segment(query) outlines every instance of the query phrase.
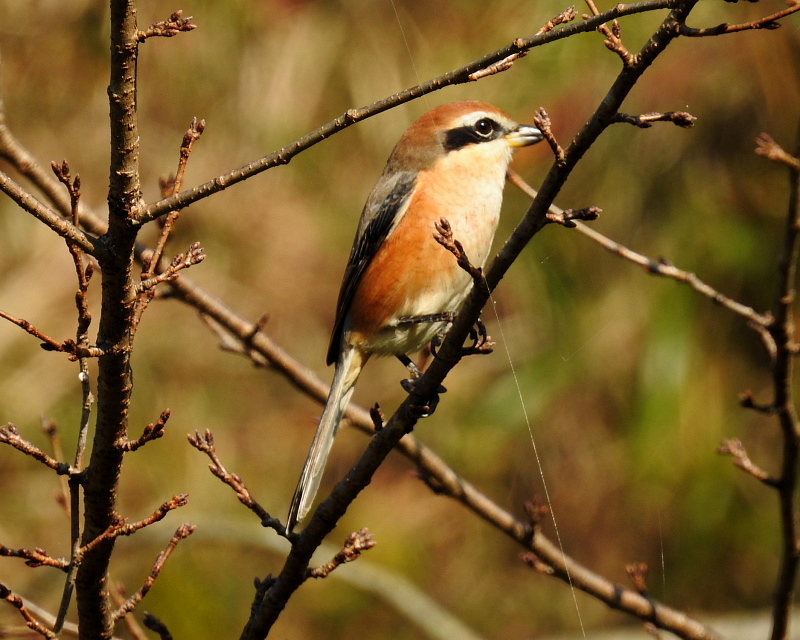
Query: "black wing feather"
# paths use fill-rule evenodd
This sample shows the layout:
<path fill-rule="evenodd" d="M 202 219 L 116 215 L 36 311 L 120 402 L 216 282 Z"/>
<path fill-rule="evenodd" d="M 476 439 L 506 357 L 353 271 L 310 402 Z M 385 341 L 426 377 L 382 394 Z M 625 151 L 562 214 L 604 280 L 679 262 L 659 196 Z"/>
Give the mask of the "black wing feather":
<path fill-rule="evenodd" d="M 400 175 L 390 192 L 380 203 L 376 212 L 369 218 L 369 210 L 375 206 L 375 196 L 381 196 L 374 191 L 369 198 L 362 216 L 362 222 L 348 261 L 338 299 L 336 317 L 327 357 L 328 366 L 337 360 L 340 348 L 344 321 L 359 283 L 365 272 L 379 248 L 386 239 L 392 229 L 396 219 L 412 192 L 415 182 L 415 174 Z M 369 220 L 364 227 L 364 218 Z"/>

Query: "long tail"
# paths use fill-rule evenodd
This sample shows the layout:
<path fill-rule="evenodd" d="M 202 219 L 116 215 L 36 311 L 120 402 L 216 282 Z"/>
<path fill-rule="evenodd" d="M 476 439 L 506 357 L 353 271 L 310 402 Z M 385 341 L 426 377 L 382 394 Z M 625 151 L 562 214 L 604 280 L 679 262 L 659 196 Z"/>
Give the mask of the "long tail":
<path fill-rule="evenodd" d="M 342 350 L 336 363 L 334 377 L 322 416 L 291 503 L 286 529 L 291 532 L 298 523 L 302 521 L 307 514 L 316 495 L 329 454 L 342 417 L 351 397 L 356 382 L 367 357 L 357 348 L 345 346 Z"/>

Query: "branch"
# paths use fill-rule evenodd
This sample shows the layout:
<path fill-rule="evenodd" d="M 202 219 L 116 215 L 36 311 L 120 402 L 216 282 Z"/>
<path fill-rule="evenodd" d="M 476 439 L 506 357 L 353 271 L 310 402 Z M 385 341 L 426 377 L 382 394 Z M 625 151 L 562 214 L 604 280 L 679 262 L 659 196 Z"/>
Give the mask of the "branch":
<path fill-rule="evenodd" d="M 795 407 L 793 387 L 793 364 L 796 353 L 793 312 L 798 254 L 800 247 L 800 168 L 796 160 L 791 162 L 777 152 L 778 145 L 769 139 L 772 143 L 767 142 L 759 147 L 769 157 L 788 166 L 790 189 L 789 204 L 785 223 L 784 242 L 778 263 L 778 284 L 773 307 L 774 323 L 768 328 L 776 347 L 772 368 L 772 381 L 774 389 L 773 405 L 780 425 L 783 441 L 781 470 L 777 480 L 779 496 L 782 539 L 782 550 L 779 573 L 773 603 L 773 619 L 772 640 L 782 640 L 787 636 L 800 558 L 796 504 L 798 462 L 800 458 L 800 425 Z M 798 142 L 795 158 L 800 154 L 800 142 Z M 761 135 L 759 144 L 769 137 Z"/>
<path fill-rule="evenodd" d="M 161 414 L 157 422 L 148 424 L 144 429 L 142 434 L 137 440 L 133 441 L 129 440 L 123 445 L 123 449 L 128 452 L 132 452 L 137 450 L 148 442 L 161 438 L 164 434 L 164 428 L 171 415 L 171 411 L 166 408 Z"/>
<path fill-rule="evenodd" d="M 666 277 L 687 284 L 699 293 L 760 327 L 770 327 L 774 319 L 770 313 L 759 313 L 752 308 L 726 296 L 699 279 L 695 274 L 681 270 L 663 258 L 657 261 L 642 255 L 605 236 L 588 226 L 577 221 L 573 223 L 575 229 L 607 250 L 644 268 L 648 274 Z M 509 170 L 508 179 L 529 196 L 536 198 L 538 192 L 528 185 L 516 172 Z M 557 220 L 562 219 L 570 211 L 565 211 L 552 204 L 547 211 Z M 566 219 L 571 220 L 570 214 Z"/>
<path fill-rule="evenodd" d="M 571 23 L 530 38 L 518 38 L 507 46 L 453 71 L 361 108 L 350 109 L 340 116 L 281 149 L 249 164 L 216 178 L 196 187 L 149 205 L 137 214 L 136 223 L 142 224 L 175 210 L 180 209 L 273 167 L 288 164 L 294 156 L 346 128 L 356 123 L 422 96 L 446 87 L 471 81 L 470 76 L 512 56 L 539 46 L 577 34 L 594 31 L 601 24 L 623 16 L 679 6 L 685 0 L 645 0 L 637 3 L 618 4 L 610 10 L 575 23 Z"/>
<path fill-rule="evenodd" d="M 793 170 L 800 170 L 800 159 L 788 153 L 767 133 L 762 133 L 756 138 L 757 147 L 755 152 L 773 161 L 781 163 Z"/>
<path fill-rule="evenodd" d="M 158 284 L 171 281 L 178 278 L 179 272 L 184 269 L 200 263 L 205 259 L 204 250 L 198 242 L 192 244 L 186 254 L 179 254 L 175 256 L 169 266 L 158 274 L 140 282 L 135 288 L 136 294 L 140 294 L 146 292 L 155 288 Z"/>
<path fill-rule="evenodd" d="M 771 488 L 778 488 L 778 482 L 772 476 L 752 462 L 747 453 L 741 441 L 737 439 L 724 439 L 718 448 L 717 452 L 724 455 L 731 455 L 734 459 L 734 464 Z"/>
<path fill-rule="evenodd" d="M 25 622 L 26 626 L 43 637 L 53 640 L 57 638 L 56 634 L 51 631 L 37 621 L 33 617 L 26 607 L 23 601 L 20 597 L 9 590 L 4 584 L 0 583 L 0 599 L 5 600 L 19 611 Z"/>
<path fill-rule="evenodd" d="M 21 437 L 17 428 L 14 424 L 9 423 L 5 426 L 0 428 L 0 443 L 7 444 L 40 462 L 60 475 L 76 476 L 81 472 L 65 462 L 60 462 L 50 456 L 30 442 Z"/>
<path fill-rule="evenodd" d="M 662 113 L 651 113 L 634 116 L 622 113 L 617 113 L 613 121 L 618 122 L 631 124 L 640 128 L 647 128 L 651 127 L 653 122 L 671 122 L 679 127 L 686 128 L 692 127 L 697 118 L 687 112 L 679 111 L 671 111 Z"/>
<path fill-rule="evenodd" d="M 112 618 L 115 622 L 135 609 L 135 608 L 147 594 L 163 569 L 167 560 L 179 543 L 190 535 L 195 531 L 195 526 L 183 523 L 176 531 L 165 550 L 160 553 L 150 573 L 141 588 L 129 598 L 112 614 Z"/>
<path fill-rule="evenodd" d="M 256 501 L 252 497 L 249 491 L 239 476 L 228 472 L 219 459 L 215 449 L 213 434 L 209 429 L 203 434 L 197 431 L 195 435 L 189 435 L 188 439 L 191 445 L 208 456 L 212 462 L 209 467 L 212 473 L 235 491 L 240 502 L 251 510 L 260 518 L 262 526 L 271 528 L 284 538 L 291 538 L 284 526 L 280 521 L 273 517 Z"/>
<path fill-rule="evenodd" d="M 98 239 L 88 235 L 71 223 L 60 216 L 54 211 L 39 201 L 21 187 L 6 174 L 0 170 L 0 191 L 5 193 L 21 208 L 31 214 L 59 235 L 79 247 L 88 254 L 98 257 L 104 254 L 104 249 Z"/>
<path fill-rule="evenodd" d="M 135 334 L 134 311 L 133 257 L 138 228 L 134 223 L 135 213 L 142 205 L 139 168 L 139 134 L 137 114 L 137 83 L 138 35 L 135 0 L 110 0 L 110 78 L 108 88 L 110 139 L 108 206 L 108 228 L 102 240 L 108 251 L 98 256 L 103 278 L 100 318 L 97 341 L 106 351 L 98 360 L 98 374 L 96 420 L 87 480 L 84 486 L 84 525 L 81 537 L 82 551 L 75 578 L 78 617 L 81 621 L 81 633 L 88 638 L 106 638 L 112 635 L 113 627 L 107 591 L 108 577 L 107 573 L 116 537 L 104 534 L 121 520 L 116 510 L 118 482 L 125 452 L 121 444 L 127 442 L 128 421 L 133 383 L 131 359 L 132 342 Z"/>
<path fill-rule="evenodd" d="M 188 501 L 188 494 L 179 494 L 163 504 L 152 514 L 145 519 L 132 523 L 127 523 L 125 519 L 120 518 L 98 537 L 81 547 L 77 556 L 77 563 L 80 564 L 82 558 L 103 542 L 109 541 L 121 536 L 128 536 L 143 528 L 151 525 L 163 519 L 171 511 L 186 505 Z"/>
<path fill-rule="evenodd" d="M 376 543 L 371 533 L 365 527 L 359 531 L 351 533 L 347 538 L 341 550 L 336 554 L 332 560 L 324 565 L 308 570 L 308 577 L 321 578 L 327 577 L 334 570 L 341 565 L 355 560 L 360 556 L 362 551 L 368 550 L 374 547 Z"/>
<path fill-rule="evenodd" d="M 731 25 L 723 23 L 714 27 L 699 29 L 691 28 L 685 25 L 681 25 L 680 34 L 684 36 L 695 37 L 714 36 L 750 30 L 764 29 L 773 30 L 781 26 L 779 20 L 792 14 L 800 10 L 800 4 L 794 0 L 791 0 L 790 6 L 786 9 L 773 14 L 751 22 L 741 24 Z"/>
<path fill-rule="evenodd" d="M 66 571 L 69 564 L 68 561 L 62 558 L 54 558 L 48 555 L 46 551 L 40 548 L 28 549 L 24 548 L 20 549 L 11 549 L 0 544 L 0 556 L 5 557 L 15 557 L 25 559 L 27 566 L 35 568 L 43 566 L 48 566 L 57 568 Z"/>
<path fill-rule="evenodd" d="M 62 343 L 48 336 L 39 330 L 27 320 L 16 318 L 0 310 L 0 317 L 9 321 L 18 326 L 31 335 L 42 341 L 40 345 L 45 351 L 53 351 L 67 353 L 70 360 L 74 361 L 81 358 L 94 357 L 99 357 L 105 353 L 102 349 L 78 344 L 73 339 L 66 339 Z"/>
<path fill-rule="evenodd" d="M 146 31 L 137 31 L 137 38 L 140 43 L 151 37 L 172 37 L 182 32 L 187 32 L 195 29 L 197 25 L 191 23 L 192 16 L 186 17 L 182 17 L 182 10 L 178 10 L 172 14 L 167 20 L 160 21 L 153 24 Z"/>

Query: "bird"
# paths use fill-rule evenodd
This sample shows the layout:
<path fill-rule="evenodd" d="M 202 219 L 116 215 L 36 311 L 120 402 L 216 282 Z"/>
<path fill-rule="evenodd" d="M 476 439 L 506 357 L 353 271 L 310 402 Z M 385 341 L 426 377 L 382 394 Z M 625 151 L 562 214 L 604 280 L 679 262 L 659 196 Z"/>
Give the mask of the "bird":
<path fill-rule="evenodd" d="M 286 524 L 289 533 L 305 518 L 315 497 L 339 425 L 363 367 L 372 355 L 394 355 L 406 365 L 416 379 L 421 373 L 408 356 L 421 350 L 445 330 L 473 287 L 473 278 L 435 238 L 435 225 L 445 219 L 471 264 L 482 268 L 488 256 L 499 219 L 506 173 L 514 149 L 534 144 L 544 137 L 539 127 L 519 124 L 497 106 L 474 100 L 443 104 L 423 114 L 407 129 L 394 148 L 379 179 L 365 202 L 341 286 L 327 359 L 335 368 L 331 388 L 292 501 Z"/>

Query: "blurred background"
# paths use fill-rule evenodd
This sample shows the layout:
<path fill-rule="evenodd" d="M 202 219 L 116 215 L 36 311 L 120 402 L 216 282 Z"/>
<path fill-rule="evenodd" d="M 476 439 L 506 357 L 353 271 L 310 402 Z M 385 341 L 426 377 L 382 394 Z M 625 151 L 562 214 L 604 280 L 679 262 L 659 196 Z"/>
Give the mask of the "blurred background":
<path fill-rule="evenodd" d="M 436 415 L 419 423 L 415 434 L 481 490 L 515 513 L 547 484 L 564 550 L 599 573 L 626 584 L 625 563 L 642 560 L 650 565 L 649 588 L 654 597 L 701 617 L 760 610 L 770 605 L 779 552 L 776 497 L 714 451 L 724 436 L 742 438 L 754 462 L 775 471 L 780 442 L 775 421 L 739 408 L 737 394 L 750 388 L 758 401 L 771 401 L 766 354 L 746 322 L 673 281 L 655 279 L 570 230 L 553 226 L 537 236 L 497 290 L 483 318 L 498 346 L 492 356 L 468 358 L 453 374 Z M 265 155 L 339 115 L 469 62 L 535 31 L 568 5 L 556 2 L 361 0 L 196 0 L 180 5 L 144 0 L 138 4 L 140 29 L 181 8 L 199 27 L 192 33 L 144 43 L 138 72 L 142 183 L 146 200 L 158 199 L 158 177 L 175 171 L 181 137 L 195 115 L 208 125 L 189 162 L 185 186 L 193 186 Z M 652 258 L 664 257 L 760 312 L 771 306 L 788 190 L 785 171 L 753 153 L 755 137 L 764 130 L 791 151 L 800 115 L 800 23 L 792 17 L 782 29 L 676 41 L 645 75 L 623 109 L 629 113 L 686 109 L 698 118 L 694 128 L 614 126 L 590 151 L 557 201 L 561 208 L 599 206 L 604 212 L 593 228 Z M 120 486 L 121 512 L 138 520 L 176 493 L 189 492 L 190 504 L 143 534 L 119 541 L 110 578 L 136 591 L 179 522 L 195 522 L 199 531 L 179 547 L 141 608 L 161 617 L 176 637 L 228 637 L 241 631 L 253 595 L 252 578 L 280 571 L 283 556 L 266 545 L 274 538 L 207 469 L 207 460 L 186 443 L 186 433 L 209 428 L 228 469 L 241 475 L 266 510 L 284 517 L 321 409 L 275 374 L 219 349 L 216 338 L 192 310 L 174 301 L 158 301 L 147 311 L 136 339 L 132 437 L 168 407 L 173 411 L 164 437 L 127 458 Z M 332 375 L 324 361 L 340 280 L 361 208 L 396 140 L 419 114 L 441 103 L 470 97 L 495 103 L 524 123 L 543 105 L 564 147 L 600 103 L 621 65 L 595 32 L 537 49 L 507 72 L 427 96 L 347 129 L 290 162 L 185 209 L 169 249 L 174 253 L 200 241 L 209 257 L 186 274 L 252 321 L 267 313 L 269 335 L 326 380 Z M 360 560 L 414 585 L 482 638 L 536 638 L 581 630 L 570 588 L 531 571 L 519 560 L 520 548 L 452 501 L 431 494 L 400 455 L 393 455 L 329 539 L 338 546 L 351 531 L 369 526 L 379 544 Z M 108 9 L 95 0 L 0 2 L 0 85 L 10 128 L 43 163 L 66 158 L 82 179 L 84 202 L 103 211 L 108 173 Z M 61 339 L 74 335 L 74 273 L 63 241 L 0 196 L 0 308 Z M 0 324 L 0 424 L 13 421 L 29 439 L 47 448 L 41 420 L 55 420 L 70 458 L 81 408 L 76 364 L 40 349 L 35 339 L 5 321 Z M 373 590 L 331 578 L 306 584 L 293 598 L 274 631 L 275 638 L 429 638 Z M 3 447 L 0 458 L 0 543 L 68 556 L 68 520 L 55 500 L 58 480 L 30 459 Z M 0 582 L 55 612 L 63 574 L 8 558 L 0 564 Z M 374 361 L 356 391 L 356 400 L 392 411 L 403 398 L 401 365 L 390 359 Z M 714 0 L 697 6 L 691 25 L 743 22 L 783 9 L 782 1 L 729 4 Z M 342 430 L 322 489 L 341 477 L 367 444 L 363 434 Z M 577 593 L 580 620 L 590 630 L 637 623 Z M 546 144 L 518 152 L 514 167 L 536 187 L 553 161 Z M 623 19 L 623 39 L 637 51 L 663 17 L 661 13 Z M 498 241 L 505 239 L 528 206 L 528 199 L 509 186 Z M 0 624 L 20 624 L 15 611 L 0 606 Z M 97 319 L 98 276 L 91 293 Z"/>

